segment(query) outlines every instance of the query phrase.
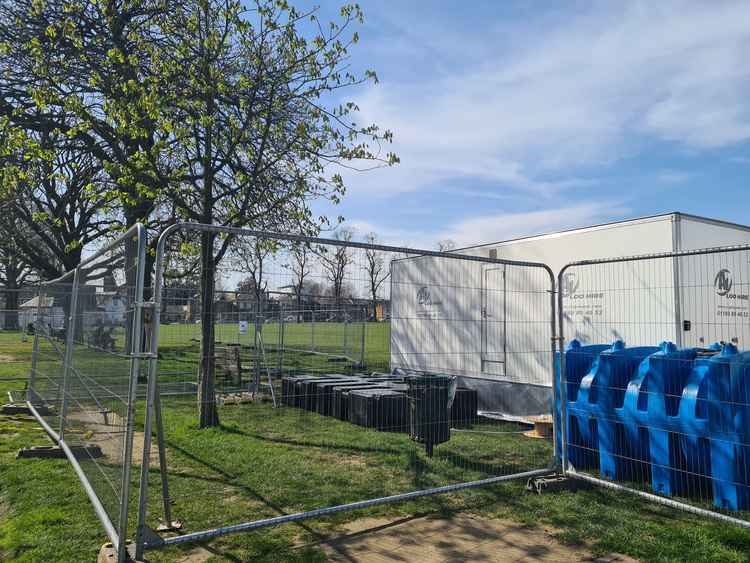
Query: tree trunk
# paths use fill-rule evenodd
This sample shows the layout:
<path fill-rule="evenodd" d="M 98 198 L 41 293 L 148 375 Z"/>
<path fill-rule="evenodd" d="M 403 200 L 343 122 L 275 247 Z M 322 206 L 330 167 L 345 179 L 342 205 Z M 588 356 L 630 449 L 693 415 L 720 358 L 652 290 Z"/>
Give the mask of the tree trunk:
<path fill-rule="evenodd" d="M 215 275 L 216 261 L 214 257 L 214 249 L 215 233 L 204 230 L 201 235 L 201 364 L 198 393 L 199 428 L 206 428 L 220 425 L 216 402 L 215 389 L 215 346 L 214 307 Z M 205 225 L 212 225 L 214 217 L 213 212 L 214 201 L 213 197 L 212 128 L 207 126 L 205 133 L 205 140 L 203 160 L 202 207 L 202 220 Z M 209 95 L 206 101 L 207 115 L 213 116 L 214 112 L 213 98 Z M 206 80 L 210 79 L 206 68 Z"/>
<path fill-rule="evenodd" d="M 218 411 L 216 406 L 215 385 L 215 343 L 214 320 L 214 302 L 215 268 L 213 250 L 215 234 L 210 232 L 202 232 L 201 237 L 201 359 L 198 394 L 199 428 L 205 428 L 219 425 Z"/>
<path fill-rule="evenodd" d="M 297 294 L 296 298 L 297 304 L 297 323 L 300 323 L 304 317 L 303 313 L 301 309 L 302 305 L 302 287 L 298 285 L 297 290 Z"/>
<path fill-rule="evenodd" d="M 19 292 L 17 287 L 6 286 L 5 295 L 5 311 L 4 326 L 5 330 L 10 330 L 14 331 L 19 330 L 19 319 L 18 315 L 19 297 Z"/>

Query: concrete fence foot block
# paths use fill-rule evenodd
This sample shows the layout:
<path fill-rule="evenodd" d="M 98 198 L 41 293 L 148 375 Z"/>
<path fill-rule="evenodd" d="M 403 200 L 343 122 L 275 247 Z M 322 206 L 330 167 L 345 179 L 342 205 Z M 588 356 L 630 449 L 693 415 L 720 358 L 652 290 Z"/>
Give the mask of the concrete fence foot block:
<path fill-rule="evenodd" d="M 21 414 L 32 415 L 30 408 L 24 404 L 12 404 L 6 404 L 0 407 L 0 414 L 5 415 L 16 415 Z M 45 407 L 39 406 L 35 406 L 37 412 L 42 416 L 49 414 L 49 410 Z"/>
<path fill-rule="evenodd" d="M 117 563 L 117 551 L 112 543 L 108 542 L 102 546 L 98 555 L 97 563 Z M 135 547 L 134 541 L 126 541 L 127 560 L 126 558 L 127 563 L 147 563 L 146 559 L 138 560 L 134 559 Z"/>
<path fill-rule="evenodd" d="M 28 448 L 24 448 L 18 451 L 16 458 L 19 459 L 31 458 L 54 459 L 61 459 L 66 458 L 66 454 L 62 448 L 58 446 L 33 446 Z M 97 445 L 78 445 L 69 447 L 76 459 L 86 459 L 99 458 L 103 456 L 101 448 Z"/>

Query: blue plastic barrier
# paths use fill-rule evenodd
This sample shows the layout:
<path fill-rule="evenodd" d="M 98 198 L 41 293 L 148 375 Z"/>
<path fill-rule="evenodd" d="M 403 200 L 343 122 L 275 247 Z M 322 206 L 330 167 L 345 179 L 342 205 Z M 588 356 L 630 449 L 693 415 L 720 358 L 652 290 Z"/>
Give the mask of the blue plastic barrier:
<path fill-rule="evenodd" d="M 635 460 L 646 461 L 641 441 L 630 442 L 623 435 L 623 425 L 618 416 L 621 410 L 629 381 L 643 359 L 660 349 L 656 347 L 626 348 L 621 341 L 616 341 L 611 348 L 600 353 L 598 358 L 587 375 L 581 381 L 575 400 L 570 400 L 570 428 L 578 432 L 574 436 L 580 439 L 585 447 L 598 452 L 600 474 L 609 479 L 632 479 L 636 468 L 631 462 Z"/>
<path fill-rule="evenodd" d="M 622 342 L 617 342 L 612 345 L 596 345 L 582 346 L 578 340 L 572 340 L 566 349 L 565 366 L 566 397 L 568 406 L 567 435 L 566 439 L 568 446 L 568 458 L 574 467 L 581 468 L 594 466 L 599 444 L 592 439 L 596 433 L 591 431 L 589 419 L 584 420 L 585 414 L 578 416 L 571 416 L 572 406 L 577 404 L 579 391 L 582 381 L 590 372 L 595 370 L 602 352 L 624 346 Z M 583 424 L 585 428 L 579 428 L 579 424 Z M 558 454 L 560 460 L 562 454 L 560 450 Z M 558 423 L 560 418 L 558 414 Z"/>
<path fill-rule="evenodd" d="M 682 473 L 677 475 L 674 470 L 678 452 L 677 445 L 669 432 L 680 431 L 680 421 L 685 422 L 692 432 L 703 433 L 700 427 L 703 422 L 697 418 L 695 401 L 686 401 L 685 393 L 691 386 L 690 379 L 694 372 L 693 363 L 698 353 L 697 349 L 678 350 L 674 344 L 665 342 L 660 345 L 660 349 L 642 361 L 626 392 L 623 407 L 618 414 L 623 423 L 628 440 L 637 443 L 646 454 L 645 459 L 649 464 L 645 477 L 650 473 L 650 481 L 655 492 L 667 495 L 676 494 L 680 475 L 705 474 L 707 473 L 694 471 L 704 464 L 704 456 L 699 456 L 690 463 L 684 465 Z"/>
<path fill-rule="evenodd" d="M 708 424 L 713 485 L 714 503 L 717 507 L 735 510 L 745 510 L 750 508 L 750 477 L 748 473 L 748 440 L 750 436 L 750 418 L 748 409 L 749 395 L 748 390 L 750 371 L 750 352 L 738 353 L 734 346 L 726 345 L 720 356 L 711 359 L 706 388 Z"/>
<path fill-rule="evenodd" d="M 609 345 L 583 346 L 574 339 L 565 351 L 565 375 L 567 398 L 567 428 L 568 460 L 577 469 L 598 468 L 602 476 L 609 479 L 649 482 L 656 493 L 667 495 L 689 495 L 698 491 L 712 491 L 714 503 L 719 508 L 742 510 L 750 508 L 750 352 L 739 354 L 733 344 L 715 345 L 707 350 L 694 348 L 679 350 L 671 343 L 665 342 L 656 347 L 626 348 L 621 340 Z M 555 418 L 560 429 L 560 403 L 558 395 Z M 556 453 L 560 460 L 561 450 L 558 446 Z M 554 383 L 559 391 L 559 377 Z"/>

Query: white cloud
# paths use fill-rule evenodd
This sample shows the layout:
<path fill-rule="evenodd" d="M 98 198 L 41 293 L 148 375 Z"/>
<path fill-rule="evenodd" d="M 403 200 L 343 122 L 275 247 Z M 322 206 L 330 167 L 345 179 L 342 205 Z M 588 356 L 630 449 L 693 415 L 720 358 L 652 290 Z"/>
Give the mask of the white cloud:
<path fill-rule="evenodd" d="M 628 213 L 628 209 L 615 202 L 601 202 L 550 209 L 516 213 L 507 213 L 475 217 L 460 221 L 450 227 L 437 237 L 438 239 L 449 238 L 455 241 L 459 247 L 506 240 L 518 237 L 551 232 L 563 229 L 588 226 L 608 220 L 613 216 L 621 216 Z"/>
<path fill-rule="evenodd" d="M 677 143 L 692 150 L 720 147 L 750 139 L 750 67 L 743 62 L 750 48 L 750 2 L 688 2 L 673 0 L 663 2 L 603 3 L 588 13 L 563 11 L 512 27 L 476 29 L 486 42 L 480 57 L 471 57 L 471 49 L 464 51 L 465 64 L 446 72 L 418 74 L 413 81 L 383 82 L 359 100 L 365 122 L 375 122 L 394 130 L 401 166 L 347 178 L 352 193 L 375 197 L 454 183 L 459 179 L 479 179 L 507 190 L 551 197 L 582 182 L 578 169 L 611 162 L 637 151 L 643 137 Z M 436 56 L 455 61 L 456 41 L 434 42 L 442 31 L 431 28 L 424 39 Z M 402 45 L 419 43 L 421 37 L 412 35 Z"/>
<path fill-rule="evenodd" d="M 693 175 L 689 173 L 677 170 L 663 170 L 656 175 L 656 179 L 660 184 L 673 185 L 683 184 L 691 179 Z"/>
<path fill-rule="evenodd" d="M 418 229 L 390 228 L 364 220 L 355 219 L 347 222 L 361 236 L 370 232 L 375 232 L 382 243 L 413 248 L 435 249 L 439 240 L 451 239 L 460 247 L 475 245 L 506 240 L 522 236 L 551 232 L 563 229 L 587 226 L 609 220 L 613 216 L 626 216 L 630 210 L 616 201 L 599 201 L 601 202 L 584 204 L 526 212 L 493 214 L 462 219 L 441 229 L 427 231 Z"/>

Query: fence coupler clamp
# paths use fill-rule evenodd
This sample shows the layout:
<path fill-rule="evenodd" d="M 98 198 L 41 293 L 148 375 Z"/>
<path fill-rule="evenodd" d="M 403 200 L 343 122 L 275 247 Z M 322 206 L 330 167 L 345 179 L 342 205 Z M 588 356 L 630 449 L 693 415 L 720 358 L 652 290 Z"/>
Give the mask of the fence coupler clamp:
<path fill-rule="evenodd" d="M 181 520 L 177 520 L 170 522 L 165 522 L 160 520 L 160 523 L 155 531 L 160 532 L 164 532 L 177 531 L 182 530 L 183 526 L 183 522 Z"/>
<path fill-rule="evenodd" d="M 150 324 L 153 322 L 153 318 L 155 309 L 155 304 L 152 300 L 138 303 L 138 304 L 142 310 L 143 314 L 142 320 L 144 324 Z"/>
<path fill-rule="evenodd" d="M 582 488 L 582 482 L 576 479 L 571 479 L 560 473 L 555 472 L 548 475 L 537 476 L 529 478 L 526 485 L 526 491 L 538 494 L 543 494 L 549 492 L 570 491 L 574 492 Z"/>

